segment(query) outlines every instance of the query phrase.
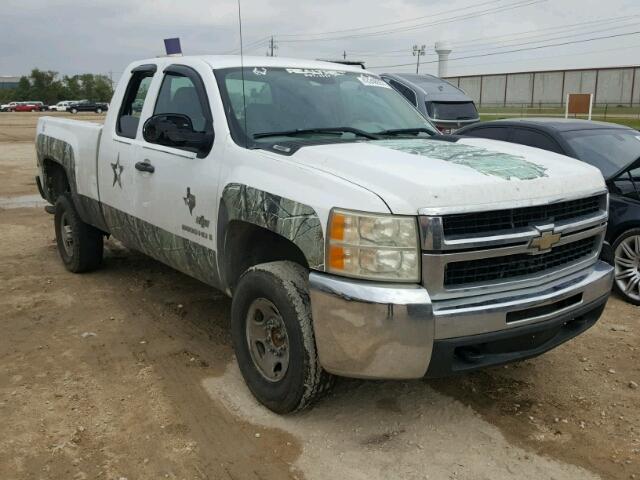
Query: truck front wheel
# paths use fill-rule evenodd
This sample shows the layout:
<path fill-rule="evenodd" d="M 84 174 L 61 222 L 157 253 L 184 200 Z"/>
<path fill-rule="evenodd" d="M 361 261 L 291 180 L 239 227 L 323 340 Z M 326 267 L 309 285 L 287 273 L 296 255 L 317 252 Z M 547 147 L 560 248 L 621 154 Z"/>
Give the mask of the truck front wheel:
<path fill-rule="evenodd" d="M 100 266 L 103 256 L 103 236 L 100 231 L 82 221 L 77 212 L 70 197 L 66 195 L 61 195 L 56 202 L 54 219 L 56 238 L 59 254 L 67 270 L 75 273 L 79 273 L 93 270 Z"/>
<path fill-rule="evenodd" d="M 303 409 L 311 404 L 331 387 L 333 377 L 323 370 L 318 361 L 311 318 L 311 311 L 308 290 L 308 272 L 298 264 L 286 260 L 256 265 L 243 274 L 234 293 L 232 305 L 232 338 L 239 367 L 246 383 L 257 400 L 271 410 L 281 414 Z"/>

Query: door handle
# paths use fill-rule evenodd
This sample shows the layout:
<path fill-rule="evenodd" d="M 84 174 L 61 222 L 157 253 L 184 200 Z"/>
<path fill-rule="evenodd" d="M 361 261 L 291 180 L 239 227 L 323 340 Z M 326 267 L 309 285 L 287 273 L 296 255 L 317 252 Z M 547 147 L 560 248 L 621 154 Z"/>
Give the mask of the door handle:
<path fill-rule="evenodd" d="M 147 161 L 136 162 L 135 167 L 136 169 L 143 172 L 154 173 L 155 169 L 153 165 Z"/>

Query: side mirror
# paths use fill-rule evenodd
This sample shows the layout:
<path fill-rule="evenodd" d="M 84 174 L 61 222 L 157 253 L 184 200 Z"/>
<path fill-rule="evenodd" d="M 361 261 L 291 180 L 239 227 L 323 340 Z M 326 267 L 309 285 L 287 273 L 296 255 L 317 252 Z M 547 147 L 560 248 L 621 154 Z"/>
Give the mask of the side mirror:
<path fill-rule="evenodd" d="M 144 140 L 150 143 L 188 150 L 200 154 L 206 154 L 211 148 L 214 138 L 212 133 L 194 131 L 193 125 L 191 120 L 187 115 L 181 114 L 159 114 L 151 117 L 146 121 L 143 127 L 143 136 Z"/>

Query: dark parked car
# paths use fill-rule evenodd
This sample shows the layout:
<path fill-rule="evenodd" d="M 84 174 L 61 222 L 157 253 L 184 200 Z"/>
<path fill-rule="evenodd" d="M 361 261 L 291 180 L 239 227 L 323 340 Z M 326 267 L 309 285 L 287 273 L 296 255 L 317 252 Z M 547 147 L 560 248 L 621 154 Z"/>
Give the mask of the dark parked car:
<path fill-rule="evenodd" d="M 443 79 L 431 75 L 421 74 L 399 74 L 385 73 L 380 76 L 393 88 L 400 93 L 444 134 L 454 133 L 458 128 L 480 121 L 478 112 L 472 99 L 461 90 Z"/>
<path fill-rule="evenodd" d="M 82 101 L 80 102 L 76 102 L 69 105 L 66 110 L 71 113 L 75 114 L 79 112 L 84 112 L 91 111 L 97 113 L 107 112 L 109 104 L 105 103 L 86 101 Z"/>
<path fill-rule="evenodd" d="M 496 139 L 536 147 L 579 159 L 598 167 L 605 178 L 610 193 L 609 218 L 606 240 L 612 247 L 612 252 L 603 251 L 603 257 L 607 257 L 615 266 L 615 276 L 614 288 L 631 303 L 640 305 L 640 132 L 621 125 L 583 120 L 534 118 L 489 121 L 477 124 L 458 130 L 459 135 Z"/>

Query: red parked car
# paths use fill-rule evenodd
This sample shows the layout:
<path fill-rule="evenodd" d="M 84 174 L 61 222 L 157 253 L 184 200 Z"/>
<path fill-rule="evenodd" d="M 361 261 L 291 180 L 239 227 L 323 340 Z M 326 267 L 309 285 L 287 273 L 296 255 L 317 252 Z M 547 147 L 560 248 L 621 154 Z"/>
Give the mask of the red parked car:
<path fill-rule="evenodd" d="M 31 112 L 42 111 L 45 107 L 43 102 L 20 102 L 12 109 L 16 112 Z"/>

